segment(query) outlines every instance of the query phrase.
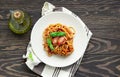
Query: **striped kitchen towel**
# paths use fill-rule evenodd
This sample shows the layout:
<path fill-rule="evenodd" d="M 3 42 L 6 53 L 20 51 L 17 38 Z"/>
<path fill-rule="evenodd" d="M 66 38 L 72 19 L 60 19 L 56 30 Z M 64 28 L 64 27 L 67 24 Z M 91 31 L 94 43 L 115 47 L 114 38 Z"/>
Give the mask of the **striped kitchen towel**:
<path fill-rule="evenodd" d="M 83 56 L 75 63 L 69 66 L 65 67 L 52 67 L 41 62 L 40 60 L 35 54 L 33 50 L 30 41 L 27 47 L 27 51 L 26 55 L 22 55 L 24 56 L 22 57 L 27 59 L 26 62 L 25 62 L 28 67 L 34 72 L 41 76 L 46 77 L 73 77 L 79 66 L 83 57 Z M 45 2 L 43 7 L 42 10 L 42 16 L 52 12 L 60 11 L 63 12 L 70 14 L 71 14 L 76 17 L 78 18 L 78 20 L 82 21 L 79 17 L 69 10 L 63 7 L 56 7 L 50 3 L 49 2 Z M 87 47 L 89 41 L 92 35 L 92 33 L 83 22 L 83 25 L 82 25 L 84 28 L 86 32 L 86 34 L 85 32 L 87 39 L 86 38 L 86 43 L 87 44 L 83 45 Z"/>

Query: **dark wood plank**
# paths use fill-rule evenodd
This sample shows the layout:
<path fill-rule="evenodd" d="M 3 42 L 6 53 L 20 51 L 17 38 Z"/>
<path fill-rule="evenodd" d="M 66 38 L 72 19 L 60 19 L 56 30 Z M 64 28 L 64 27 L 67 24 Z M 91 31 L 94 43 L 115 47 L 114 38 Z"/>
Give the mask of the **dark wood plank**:
<path fill-rule="evenodd" d="M 110 38 L 95 38 L 93 37 L 90 41 L 87 49 L 85 53 L 86 54 L 94 54 L 99 55 L 97 54 L 101 55 L 99 54 L 103 55 L 105 54 L 114 55 L 118 55 L 119 54 L 120 56 L 120 39 L 118 39 L 112 38 L 114 39 Z"/>
<path fill-rule="evenodd" d="M 0 1 L 0 3 L 4 5 L 4 3 L 8 2 L 6 3 L 10 5 L 11 4 L 20 4 L 24 5 L 29 4 L 43 4 L 43 2 L 47 1 L 53 3 L 53 4 L 62 5 L 81 5 L 85 4 L 92 5 L 101 5 L 106 4 L 111 5 L 116 4 L 114 5 L 119 4 L 120 4 L 120 1 L 118 0 L 34 0 L 34 2 L 31 0 L 32 1 L 28 0 L 10 0 L 12 1 L 6 0 L 2 0 L 4 1 Z"/>
<path fill-rule="evenodd" d="M 119 49 L 120 51 L 120 39 L 116 39 L 102 38 L 97 38 L 93 37 L 90 41 L 90 42 L 86 51 L 85 54 L 97 54 L 95 55 L 99 54 L 103 55 L 104 54 L 114 55 L 113 54 L 115 55 L 120 54 L 119 51 L 120 53 Z M 29 37 L 30 38 L 28 35 L 27 39 L 23 37 L 17 37 L 9 39 L 10 38 L 5 39 L 0 41 L 0 48 L 1 52 L 5 52 L 9 51 L 7 52 L 14 51 L 25 51 L 26 48 L 29 41 Z M 11 37 L 13 35 L 12 33 Z M 22 52 L 21 54 L 23 54 Z"/>
<path fill-rule="evenodd" d="M 120 62 L 119 64 L 120 59 L 120 55 L 85 55 L 79 69 L 76 73 L 75 77 L 119 77 L 120 75 L 119 70 L 120 72 L 120 64 L 119 66 Z M 2 77 L 6 76 L 13 77 L 21 77 L 19 76 L 28 77 L 34 77 L 38 76 L 38 75 L 29 70 L 27 66 L 24 64 L 24 60 L 21 57 L 21 55 L 15 54 L 12 55 L 11 53 L 11 55 L 7 54 L 3 54 L 5 55 L 0 55 L 0 68 L 1 66 L 0 70 L 1 74 L 0 75 Z"/>
<path fill-rule="evenodd" d="M 5 55 L 1 55 L 0 60 L 0 77 L 7 77 L 5 76 L 14 77 L 36 77 L 37 75 L 30 70 L 25 64 L 24 62 L 26 62 L 22 59 L 21 55 L 15 54 L 3 54 Z"/>
<path fill-rule="evenodd" d="M 75 77 L 120 77 L 120 55 L 85 55 L 80 66 L 80 67 L 76 73 Z"/>
<path fill-rule="evenodd" d="M 120 11 L 119 12 L 120 6 L 120 5 L 89 5 L 85 4 L 87 5 L 74 5 L 68 6 L 70 5 L 65 5 L 65 7 L 74 12 L 79 16 L 82 17 L 89 17 L 94 15 L 95 16 L 101 16 L 102 18 L 109 17 L 107 16 L 111 17 L 118 18 L 120 17 L 119 13 Z M 18 9 L 24 10 L 28 12 L 33 17 L 33 15 L 37 15 L 37 16 L 33 18 L 35 18 L 38 16 L 40 17 L 40 14 L 41 10 L 43 3 L 42 5 L 36 4 L 36 7 L 34 3 L 34 5 L 29 4 L 25 5 L 19 5 L 16 7 L 15 8 L 16 4 L 11 4 L 13 5 L 6 5 L 8 6 L 4 5 L 0 5 L 0 16 L 1 14 L 0 19 L 5 19 L 3 20 L 8 19 L 9 14 L 9 10 Z M 58 6 L 62 6 L 64 5 L 60 5 Z M 56 4 L 55 4 L 56 6 L 58 5 Z"/>
<path fill-rule="evenodd" d="M 119 16 L 119 10 L 120 6 L 116 4 L 114 5 L 106 5 L 108 4 L 100 5 L 102 4 L 98 5 L 99 4 L 95 5 L 89 5 L 87 4 L 87 0 L 79 0 L 82 2 L 77 1 L 72 1 L 68 0 L 70 1 L 65 0 L 57 0 L 59 1 L 49 0 L 54 2 L 52 2 L 52 3 L 57 6 L 62 6 L 66 7 L 74 12 L 80 14 L 81 16 L 82 12 L 84 16 L 86 15 L 90 15 L 92 14 L 97 15 L 95 14 L 111 16 L 111 15 L 113 16 L 117 16 L 115 17 Z M 8 15 L 9 10 L 16 9 L 20 9 L 31 12 L 32 13 L 37 13 L 41 11 L 41 9 L 40 8 L 44 5 L 42 4 L 46 1 L 40 0 L 35 0 L 35 2 L 33 2 L 29 0 L 25 0 L 26 1 L 22 0 L 13 1 L 3 0 L 5 1 L 1 1 L 0 4 L 0 14 L 4 14 L 1 16 L 0 17 L 2 19 L 6 19 L 7 13 Z M 120 3 L 120 1 L 118 0 L 119 1 L 115 0 L 104 0 L 103 2 L 101 1 L 99 2 L 104 3 L 110 3 L 108 2 L 112 3 L 117 2 L 115 3 Z M 94 1 L 94 0 L 91 1 L 89 0 L 88 1 L 88 3 L 92 2 L 91 3 L 95 2 L 98 3 L 97 0 Z M 77 4 L 83 2 L 85 3 L 84 5 L 80 4 Z M 28 2 L 29 1 L 29 4 Z M 64 3 L 61 3 L 62 2 Z M 70 2 L 70 5 L 69 3 Z M 58 3 L 60 4 L 57 4 Z M 105 14 L 106 13 L 108 14 Z"/>
<path fill-rule="evenodd" d="M 99 37 L 99 35 L 101 35 L 100 38 L 101 36 L 103 37 L 110 38 L 108 37 L 115 38 L 120 38 L 119 34 L 120 26 L 119 28 L 120 22 L 119 23 L 120 19 L 120 12 L 119 14 L 120 5 L 76 5 L 68 6 L 67 4 L 67 7 L 78 15 L 86 24 L 92 31 L 95 34 L 92 36 Z M 37 7 L 35 6 L 31 6 L 31 8 L 28 7 L 31 5 L 26 5 L 26 8 L 24 8 L 24 5 L 22 8 L 26 9 L 27 12 L 30 13 L 30 14 L 32 18 L 32 22 L 33 20 L 32 27 L 36 21 L 37 21 L 40 16 L 41 18 L 40 14 L 41 10 Z M 0 24 L 1 23 L 0 29 L 5 30 L 3 29 L 7 30 L 6 29 L 8 30 L 8 26 L 7 21 L 8 23 L 7 19 L 8 20 L 9 13 L 8 9 L 3 9 L 5 10 L 0 12 L 1 18 Z M 11 7 L 12 6 L 7 6 L 7 8 Z M 34 9 L 35 10 L 30 10 L 30 9 Z M 14 7 L 13 5 L 12 7 Z"/>

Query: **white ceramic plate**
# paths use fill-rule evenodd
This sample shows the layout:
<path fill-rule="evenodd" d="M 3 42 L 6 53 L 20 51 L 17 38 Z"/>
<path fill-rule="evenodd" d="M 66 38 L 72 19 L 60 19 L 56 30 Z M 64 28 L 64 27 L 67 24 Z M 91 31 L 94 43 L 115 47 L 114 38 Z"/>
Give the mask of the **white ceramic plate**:
<path fill-rule="evenodd" d="M 55 12 L 51 13 L 42 17 L 37 21 L 32 30 L 31 37 L 31 44 L 35 53 L 40 60 L 44 63 L 51 66 L 56 67 L 63 67 L 68 66 L 76 62 L 84 53 L 86 46 L 84 46 L 84 43 L 86 43 L 85 38 L 86 40 L 86 35 L 82 25 L 86 25 L 81 21 L 79 20 L 75 17 L 71 15 L 61 12 Z M 54 55 L 50 57 L 47 54 L 44 50 L 43 45 L 43 39 L 42 35 L 45 28 L 46 28 L 51 24 L 57 24 L 55 23 L 60 23 L 65 25 L 68 26 L 73 26 L 73 27 L 76 31 L 76 32 L 73 43 L 74 48 L 74 52 L 70 55 L 66 57 L 58 56 L 59 55 Z"/>

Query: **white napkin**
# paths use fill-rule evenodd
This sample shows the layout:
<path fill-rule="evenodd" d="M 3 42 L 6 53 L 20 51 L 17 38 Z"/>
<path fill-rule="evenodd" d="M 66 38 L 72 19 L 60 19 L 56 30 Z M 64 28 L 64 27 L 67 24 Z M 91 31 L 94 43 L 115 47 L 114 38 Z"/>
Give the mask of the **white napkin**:
<path fill-rule="evenodd" d="M 74 75 L 78 68 L 81 62 L 83 56 L 75 63 L 69 66 L 60 68 L 61 67 L 52 67 L 45 64 L 40 61 L 40 60 L 35 54 L 32 48 L 30 43 L 29 42 L 27 49 L 27 54 L 22 56 L 24 57 L 22 58 L 26 58 L 27 59 L 26 62 L 25 62 L 28 67 L 34 72 L 41 76 L 46 77 L 70 77 L 74 76 Z M 79 21 L 82 21 L 79 17 L 72 12 L 67 9 L 64 7 L 56 7 L 50 3 L 49 2 L 45 2 L 43 7 L 42 10 L 42 16 L 45 15 L 46 15 L 53 12 L 59 11 L 64 12 L 70 14 L 71 14 L 76 17 L 77 17 Z M 87 47 L 89 41 L 92 35 L 92 33 L 83 22 L 83 25 L 82 25 L 84 28 L 86 32 L 86 34 L 85 32 L 87 39 L 86 38 L 86 43 L 87 44 L 83 45 Z"/>

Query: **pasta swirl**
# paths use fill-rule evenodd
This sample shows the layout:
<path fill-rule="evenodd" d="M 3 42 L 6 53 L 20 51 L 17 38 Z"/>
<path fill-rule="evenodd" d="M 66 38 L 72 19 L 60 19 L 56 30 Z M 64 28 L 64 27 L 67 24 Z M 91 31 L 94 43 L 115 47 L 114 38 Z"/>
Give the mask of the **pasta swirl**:
<path fill-rule="evenodd" d="M 73 38 L 75 34 L 75 31 L 73 27 L 68 27 L 59 23 L 55 24 L 51 24 L 44 30 L 43 34 L 43 38 L 44 44 L 43 45 L 45 50 L 48 54 L 49 56 L 53 54 L 64 56 L 70 55 L 74 50 L 73 45 Z M 51 38 L 51 42 L 48 42 L 47 40 L 49 37 L 49 41 Z"/>

